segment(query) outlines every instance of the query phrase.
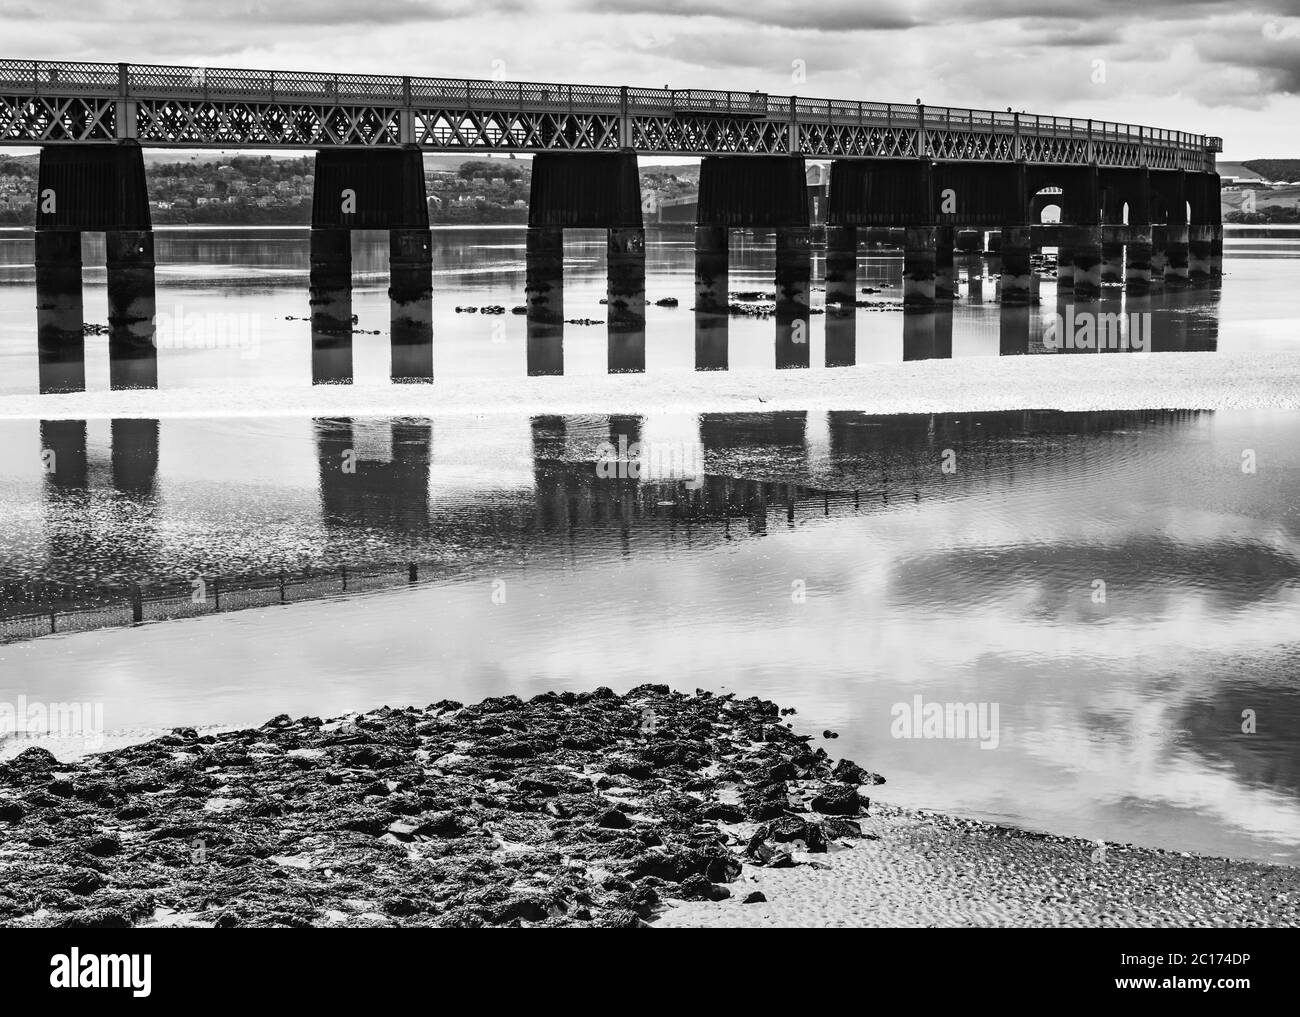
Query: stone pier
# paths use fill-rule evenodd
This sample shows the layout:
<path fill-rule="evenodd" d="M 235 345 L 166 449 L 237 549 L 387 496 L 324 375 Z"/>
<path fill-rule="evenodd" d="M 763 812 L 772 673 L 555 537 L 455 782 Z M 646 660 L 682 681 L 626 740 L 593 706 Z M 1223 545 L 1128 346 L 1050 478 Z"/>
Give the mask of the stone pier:
<path fill-rule="evenodd" d="M 810 319 L 811 251 L 808 227 L 781 227 L 776 230 L 775 311 L 776 326 L 775 359 L 776 368 L 806 368 L 810 366 Z"/>
<path fill-rule="evenodd" d="M 645 371 L 645 332 L 646 328 L 645 287 L 646 246 L 644 229 L 639 227 L 610 228 L 607 233 L 607 366 L 609 373 L 638 373 Z"/>
<path fill-rule="evenodd" d="M 526 308 L 526 350 L 527 372 L 530 376 L 563 374 L 564 364 L 563 347 L 564 325 L 563 278 L 563 230 L 558 227 L 529 227 L 526 238 L 525 294 Z"/>
<path fill-rule="evenodd" d="M 390 283 L 391 377 L 394 382 L 429 382 L 433 380 L 432 267 L 432 235 L 429 228 L 390 229 Z"/>
<path fill-rule="evenodd" d="M 39 389 L 43 393 L 83 391 L 85 387 L 85 350 L 82 278 L 81 233 L 74 230 L 38 229 L 35 234 L 35 253 Z"/>
<path fill-rule="evenodd" d="M 347 228 L 329 227 L 312 227 L 310 234 L 309 288 L 310 292 L 310 326 L 312 349 L 312 384 L 352 383 L 353 375 L 352 301 L 351 272 L 352 265 L 350 232 Z"/>
<path fill-rule="evenodd" d="M 726 227 L 708 226 L 697 226 L 694 231 L 695 249 L 695 370 L 726 370 L 728 366 L 729 232 Z"/>

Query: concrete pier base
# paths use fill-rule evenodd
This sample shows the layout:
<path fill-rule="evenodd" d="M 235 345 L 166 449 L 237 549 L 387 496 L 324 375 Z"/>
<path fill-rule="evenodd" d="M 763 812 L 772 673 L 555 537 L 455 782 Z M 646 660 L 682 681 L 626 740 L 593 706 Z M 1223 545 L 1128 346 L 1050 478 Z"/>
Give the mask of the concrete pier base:
<path fill-rule="evenodd" d="M 1031 229 L 1027 226 L 1005 226 L 1001 232 L 1000 254 L 1001 258 L 1001 273 L 999 281 L 999 299 L 1004 304 L 1029 304 L 1032 299 Z"/>
<path fill-rule="evenodd" d="M 856 299 L 857 259 L 857 228 L 852 226 L 829 226 L 826 231 L 825 299 L 827 304 L 854 303 Z"/>
<path fill-rule="evenodd" d="M 1219 282 L 1223 274 L 1223 228 L 1221 224 L 1211 225 L 1211 229 L 1210 271 L 1212 282 Z"/>
<path fill-rule="evenodd" d="M 776 329 L 775 358 L 777 368 L 806 368 L 810 366 L 810 323 L 811 255 L 809 229 L 805 227 L 782 227 L 776 229 L 775 310 Z"/>
<path fill-rule="evenodd" d="M 74 230 L 38 230 L 35 234 L 35 252 L 39 389 L 41 393 L 85 391 L 85 340 L 82 327 L 83 321 L 81 234 Z"/>
<path fill-rule="evenodd" d="M 963 259 L 967 285 L 967 299 L 969 303 L 984 303 L 984 285 L 983 264 L 978 257 L 967 257 Z"/>
<path fill-rule="evenodd" d="M 936 228 L 935 265 L 935 300 L 939 302 L 955 300 L 958 296 L 956 282 L 954 263 L 955 229 L 949 225 Z"/>
<path fill-rule="evenodd" d="M 1074 269 L 1073 290 L 1076 301 L 1094 299 L 1100 295 L 1102 276 L 1101 263 L 1102 259 L 1101 228 L 1096 226 L 1082 226 L 1071 229 Z"/>
<path fill-rule="evenodd" d="M 695 370 L 726 370 L 728 366 L 728 333 L 729 317 L 728 302 L 729 280 L 729 233 L 727 227 L 697 226 L 694 233 L 695 249 Z"/>
<path fill-rule="evenodd" d="M 1140 295 L 1150 291 L 1152 271 L 1151 261 L 1152 251 L 1152 236 L 1150 227 L 1130 227 L 1130 238 L 1125 247 L 1125 258 L 1124 281 L 1126 291 L 1131 294 Z"/>
<path fill-rule="evenodd" d="M 1058 289 L 1072 291 L 1074 280 L 1074 253 L 1073 248 L 1063 237 L 1059 240 L 1057 255 L 1057 281 Z"/>
<path fill-rule="evenodd" d="M 646 249 L 644 228 L 609 228 L 607 238 L 607 369 L 609 373 L 638 373 L 645 371 L 645 275 Z"/>
<path fill-rule="evenodd" d="M 1168 262 L 1167 249 L 1168 227 L 1163 225 L 1152 226 L 1152 243 L 1150 263 L 1150 285 L 1152 290 L 1163 290 L 1166 282 L 1165 276 Z"/>
<path fill-rule="evenodd" d="M 157 346 L 155 342 L 156 297 L 154 241 L 153 230 L 141 230 L 115 230 L 106 232 L 106 250 L 110 369 L 110 387 L 114 389 L 157 388 Z"/>
<path fill-rule="evenodd" d="M 394 382 L 430 382 L 433 378 L 432 269 L 432 236 L 429 228 L 390 229 L 390 285 L 391 377 Z"/>
<path fill-rule="evenodd" d="M 526 237 L 526 276 L 525 289 L 527 313 L 526 359 L 528 376 L 562 375 L 564 367 L 563 348 L 564 317 L 563 302 L 563 228 L 529 226 Z"/>
<path fill-rule="evenodd" d="M 1207 285 L 1211 278 L 1211 270 L 1213 227 L 1209 225 L 1193 225 L 1188 227 L 1188 276 L 1190 284 L 1198 287 Z"/>
<path fill-rule="evenodd" d="M 1028 305 L 1002 304 L 999 311 L 999 356 L 1026 355 L 1029 351 L 1030 339 L 1030 326 L 1032 310 Z"/>
<path fill-rule="evenodd" d="M 933 308 L 925 311 L 917 309 L 903 316 L 903 358 L 904 362 L 933 359 L 935 344 L 935 325 L 936 313 Z"/>
<path fill-rule="evenodd" d="M 1100 280 L 1101 285 L 1122 285 L 1124 281 L 1125 256 L 1123 243 L 1106 242 L 1101 245 Z"/>
<path fill-rule="evenodd" d="M 1166 236 L 1164 248 L 1166 260 L 1164 270 L 1166 288 L 1187 288 L 1190 284 L 1188 257 L 1189 226 L 1182 224 L 1170 224 L 1165 226 Z"/>
<path fill-rule="evenodd" d="M 923 309 L 928 310 L 933 307 L 936 297 L 935 275 L 936 271 L 936 227 L 908 227 L 905 232 L 902 293 L 904 310 Z"/>
<path fill-rule="evenodd" d="M 312 227 L 310 238 L 310 319 L 312 342 L 312 384 L 349 383 L 353 380 L 353 364 L 350 231 L 346 228 L 326 227 Z"/>
<path fill-rule="evenodd" d="M 856 361 L 857 239 L 857 228 L 850 226 L 829 226 L 827 230 L 827 245 L 825 279 L 826 301 L 825 328 L 825 367 L 853 366 Z"/>

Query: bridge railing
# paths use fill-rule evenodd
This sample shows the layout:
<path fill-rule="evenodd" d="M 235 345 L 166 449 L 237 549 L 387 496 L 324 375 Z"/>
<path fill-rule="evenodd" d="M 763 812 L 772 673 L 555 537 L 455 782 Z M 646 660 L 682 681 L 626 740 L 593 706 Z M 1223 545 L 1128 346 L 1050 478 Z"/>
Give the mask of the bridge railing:
<path fill-rule="evenodd" d="M 119 65 L 110 63 L 80 63 L 8 60 L 0 60 L 0 90 L 30 92 L 37 95 L 85 92 L 89 94 L 116 94 L 119 89 Z"/>
<path fill-rule="evenodd" d="M 486 110 L 507 108 L 607 112 L 660 116 L 741 116 L 805 124 L 868 125 L 902 129 L 926 129 L 1112 140 L 1158 148 L 1212 152 L 1222 147 L 1218 139 L 1169 130 L 1110 122 L 985 110 L 773 95 L 761 92 L 700 89 L 670 89 L 293 71 L 191 67 L 168 65 L 0 60 L 0 93 L 37 96 L 77 94 L 136 99 L 183 98 L 211 100 L 284 101 L 370 103 L 405 107 Z"/>

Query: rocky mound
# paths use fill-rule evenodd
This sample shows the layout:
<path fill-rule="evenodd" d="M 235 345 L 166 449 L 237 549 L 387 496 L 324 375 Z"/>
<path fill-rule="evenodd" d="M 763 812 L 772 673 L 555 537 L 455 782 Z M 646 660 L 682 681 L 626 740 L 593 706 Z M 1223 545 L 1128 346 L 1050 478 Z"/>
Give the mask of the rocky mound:
<path fill-rule="evenodd" d="M 869 805 L 859 786 L 883 780 L 808 744 L 769 702 L 643 685 L 621 697 L 608 690 L 493 698 L 471 706 L 443 700 L 424 709 L 389 709 L 334 720 L 275 718 L 258 729 L 201 736 L 191 729 L 68 765 L 35 747 L 0 766 L 0 926 L 121 927 L 134 925 L 317 926 L 642 925 L 664 909 L 666 900 L 725 899 L 744 866 L 820 865 L 817 854 L 862 835 L 855 819 Z"/>

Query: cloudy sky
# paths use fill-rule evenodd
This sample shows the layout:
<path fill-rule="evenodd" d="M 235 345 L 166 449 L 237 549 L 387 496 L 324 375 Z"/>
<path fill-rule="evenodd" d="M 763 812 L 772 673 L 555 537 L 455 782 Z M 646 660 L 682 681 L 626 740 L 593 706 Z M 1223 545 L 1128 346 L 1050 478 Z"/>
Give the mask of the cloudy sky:
<path fill-rule="evenodd" d="M 780 0 L 431 0 L 0 0 L 2 57 L 176 63 L 195 65 L 398 73 L 681 87 L 724 87 L 792 94 L 1015 109 L 1150 124 L 1225 137 L 1225 158 L 1300 157 L 1300 0 L 1099 0 L 1087 5 L 1041 0 L 819 0 L 804 6 Z"/>

